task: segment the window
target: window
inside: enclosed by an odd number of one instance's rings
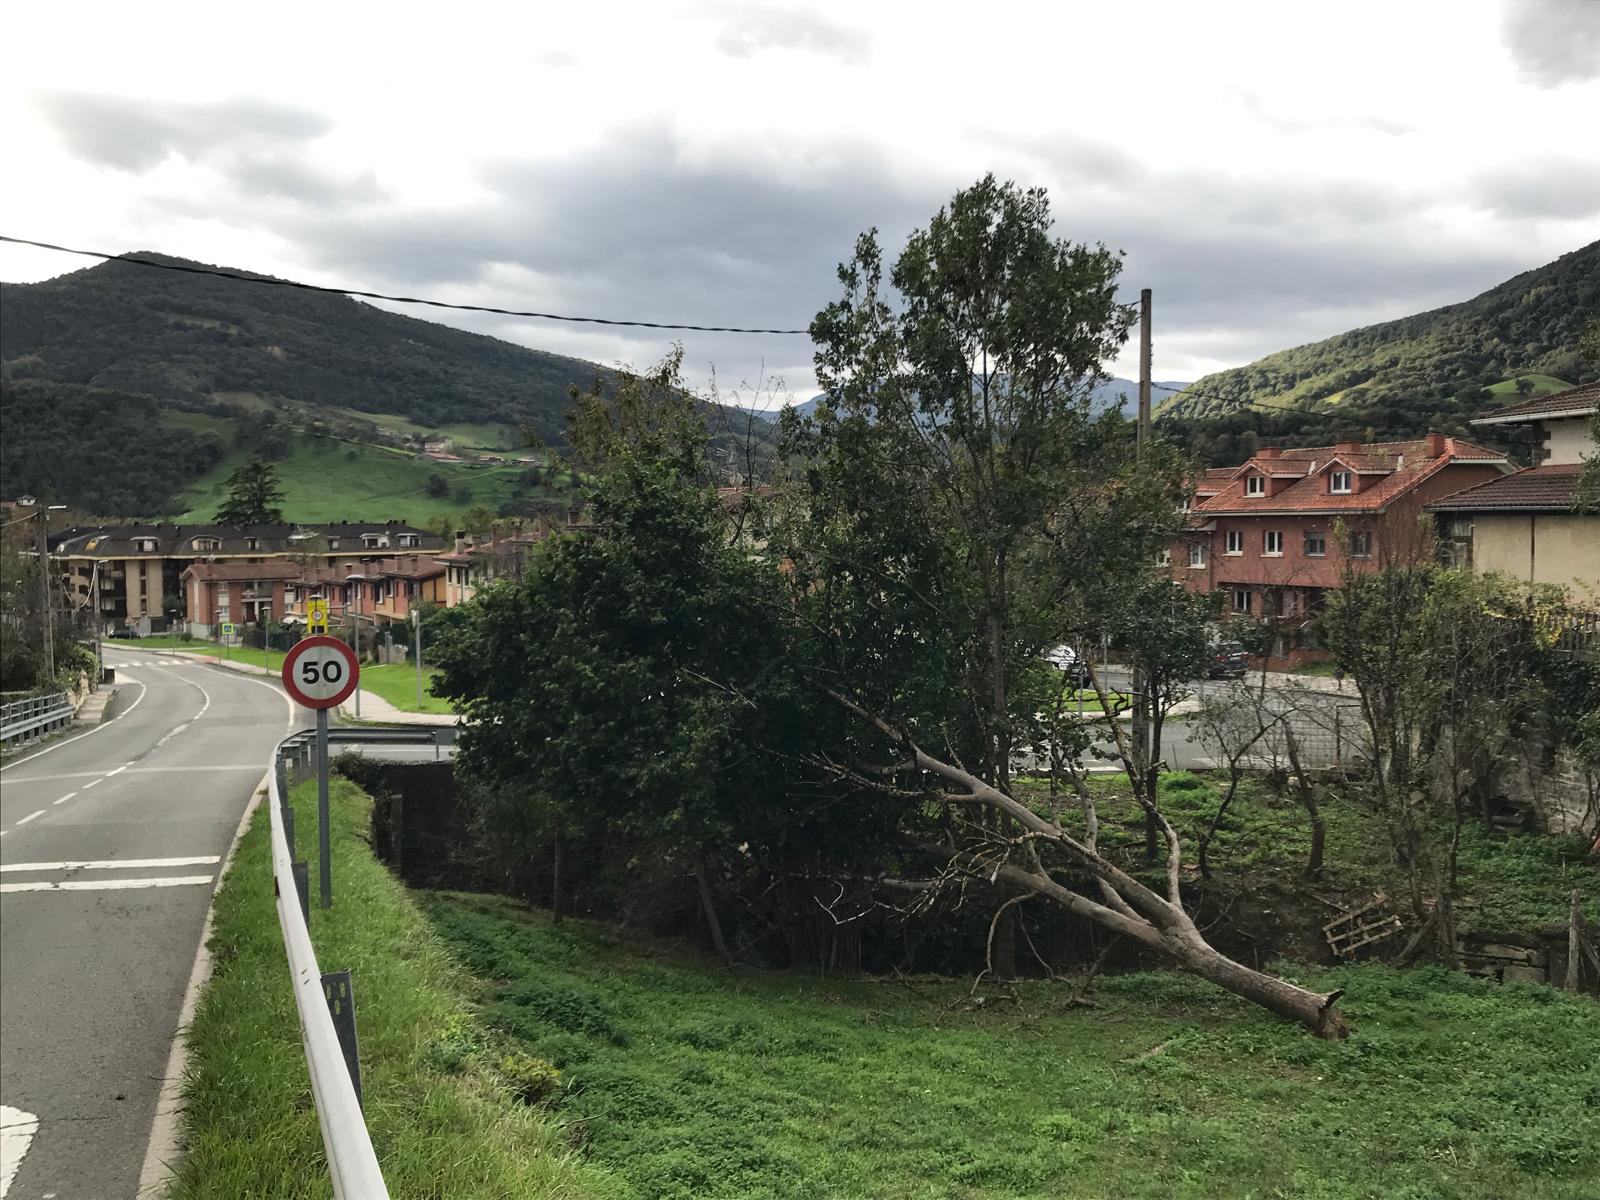
[[[1163,549],[1157,552],[1156,561],[1156,565],[1166,567],[1171,565],[1171,554],[1169,549]]]
[[[1231,530],[1226,533],[1226,544],[1225,553],[1231,555],[1239,555],[1243,553],[1243,532],[1238,530]]]
[[[1351,475],[1350,471],[1333,471],[1329,477],[1329,491],[1333,494],[1348,494],[1352,492]]]
[[[1250,497],[1257,497],[1264,496],[1266,492],[1266,480],[1264,476],[1258,475],[1247,476],[1246,485],[1246,495]]]
[[[192,544],[193,548],[198,551],[215,551],[220,549],[220,542],[218,539],[206,537],[198,537],[193,539]]]
[[[1194,569],[1203,569],[1206,564],[1206,556],[1204,544],[1192,543],[1189,547],[1189,568]]]
[[[1324,557],[1326,553],[1326,541],[1325,534],[1319,531],[1307,531],[1304,538],[1304,554],[1308,557]]]
[[[1263,533],[1263,555],[1268,556],[1281,556],[1283,552],[1283,535],[1281,531],[1274,530]]]
[[[419,545],[419,539],[417,535],[413,534],[400,534],[398,537],[398,544],[403,547],[415,547]]]
[[[1350,557],[1359,558],[1366,558],[1371,556],[1372,550],[1372,535],[1370,531],[1351,532],[1348,539],[1348,553]]]
[[[157,543],[155,539],[140,539],[138,543],[138,551],[142,553],[152,553],[156,551],[157,547]]]
[[[1245,588],[1234,588],[1232,592],[1232,605],[1234,613],[1249,614],[1252,610],[1252,592]]]
[[[338,550],[340,546],[339,538],[330,538],[328,541],[328,549],[334,551]]]

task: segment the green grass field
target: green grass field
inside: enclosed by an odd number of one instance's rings
[[[473,1200],[577,1200],[618,1194],[604,1171],[573,1153],[570,1132],[544,1109],[519,1102],[513,1091],[530,1079],[521,1061],[493,1053],[463,997],[468,983],[401,885],[369,852],[370,802],[347,781],[335,780],[332,790],[335,907],[312,910],[312,933],[321,965],[353,969],[367,1120],[391,1196]],[[267,809],[261,807],[241,843],[235,862],[215,901],[214,965],[192,1025],[182,1124],[186,1152],[169,1195],[176,1200],[214,1200],[223,1196],[271,1200],[331,1195],[272,890]],[[300,830],[315,830],[315,785],[303,785],[294,795]]]
[[[524,467],[476,467],[426,462],[398,450],[320,438],[296,440],[288,457],[274,463],[285,496],[284,513],[287,520],[308,522],[400,520],[418,526],[440,516],[455,516],[468,507],[483,505],[494,511],[510,500]],[[184,523],[211,520],[225,498],[228,475],[251,456],[246,451],[235,451],[179,496],[180,511],[167,518]],[[553,510],[567,505],[566,492],[546,493],[536,490],[530,499]],[[431,497],[425,492],[430,477],[436,474],[445,479],[451,492],[444,497]],[[470,497],[460,498],[455,494],[461,486],[470,490]]]
[[[1518,400],[1516,386],[1518,379],[1526,379],[1532,382],[1534,386],[1529,396],[1537,396],[1566,390],[1573,385],[1552,376],[1532,372],[1510,378],[1489,386],[1487,390],[1496,397],[1507,403]]]
[[[419,710],[416,701],[416,680],[415,667],[408,663],[363,666],[361,674],[361,685],[364,690],[374,693],[395,706],[406,711],[445,714],[453,711],[449,702],[432,695],[427,689],[432,678],[439,673],[434,669],[425,669],[423,683],[423,703]]]
[[[965,982],[928,979],[820,979],[720,966],[580,920],[552,927],[546,915],[501,898],[436,893],[420,904],[483,988],[484,1015],[494,1028],[559,1067],[569,1084],[557,1115],[585,1127],[592,1157],[624,1180],[631,1198],[1004,1198],[1394,1200],[1588,1200],[1600,1176],[1600,1005],[1538,986],[1491,984],[1433,967],[1404,972],[1373,965],[1312,973],[1316,988],[1342,987],[1354,1034],[1346,1043],[1324,1043],[1191,977],[1157,972],[1098,980],[1092,1010],[1069,1007],[1070,980],[992,990],[978,1005]]]

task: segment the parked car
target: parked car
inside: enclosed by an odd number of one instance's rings
[[[1224,641],[1213,643],[1210,648],[1211,658],[1207,673],[1209,678],[1241,678],[1247,673],[1247,654],[1242,644],[1237,642]]]
[[[1084,663],[1073,646],[1064,644],[1053,649],[1045,655],[1046,661],[1067,675],[1071,684],[1078,687],[1084,686],[1088,680],[1088,672]]]
[[[111,631],[108,636],[112,639],[138,639],[140,635],[137,629],[132,627],[120,627]]]

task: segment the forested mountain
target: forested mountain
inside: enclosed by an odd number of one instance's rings
[[[1159,417],[1191,423],[1248,411],[1258,416],[1273,409],[1320,412],[1356,430],[1367,426],[1418,432],[1430,427],[1449,433],[1483,408],[1501,402],[1488,388],[1534,373],[1572,384],[1596,379],[1600,366],[1581,361],[1577,348],[1581,329],[1600,312],[1600,242],[1595,242],[1540,268],[1521,274],[1467,302],[1353,331],[1312,344],[1275,353],[1249,365],[1206,376],[1161,406]]]
[[[382,310],[346,297],[110,262],[43,282],[0,287],[0,352],[6,360],[33,359],[28,373],[56,381],[151,395],[165,405],[189,407],[224,394],[239,394],[405,417],[424,427],[465,421],[529,424],[545,436],[559,432],[570,385],[590,385],[604,370],[592,363],[535,351],[497,339]],[[143,258],[189,266],[187,261],[140,253]]]

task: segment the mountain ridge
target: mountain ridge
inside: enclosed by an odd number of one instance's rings
[[[1230,416],[1243,410],[1348,411],[1356,423],[1369,416],[1378,424],[1390,423],[1402,407],[1418,418],[1451,408],[1456,401],[1486,405],[1490,386],[1523,374],[1542,374],[1578,383],[1598,377],[1600,368],[1581,359],[1576,348],[1582,327],[1600,312],[1600,240],[1509,279],[1470,299],[1276,352],[1246,365],[1206,375],[1159,407],[1158,418],[1196,421]]]

